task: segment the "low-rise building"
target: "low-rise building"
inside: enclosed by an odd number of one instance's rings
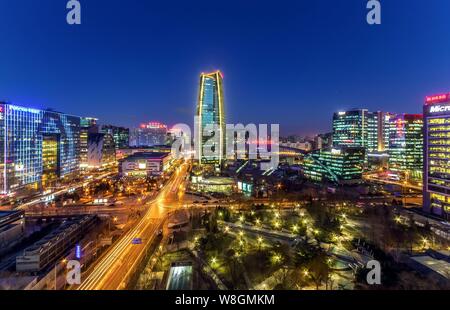
[[[21,272],[38,272],[46,268],[56,261],[62,256],[83,237],[84,234],[96,224],[97,217],[93,215],[89,215],[79,219],[65,222],[58,228],[45,237],[23,251],[24,254],[16,257],[16,271]]]
[[[229,177],[217,177],[213,176],[211,177],[205,178],[201,176],[193,176],[191,184],[192,189],[198,192],[209,193],[217,193],[226,195],[230,195],[236,191],[236,183],[234,179]]]
[[[12,246],[18,242],[25,236],[25,230],[24,211],[0,211],[0,254],[4,251],[8,249],[8,247]]]
[[[163,174],[170,166],[172,161],[172,157],[170,153],[148,152],[142,153],[136,153],[121,160],[119,166],[121,176],[136,177],[142,177],[159,176]]]

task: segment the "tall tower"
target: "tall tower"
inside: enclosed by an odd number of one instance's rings
[[[226,129],[224,111],[223,82],[223,74],[219,71],[210,73],[202,73],[200,77],[200,86],[198,103],[197,108],[197,119],[196,123],[197,129],[197,141],[196,145],[198,149],[196,150],[200,165],[213,165],[219,169],[225,159]]]

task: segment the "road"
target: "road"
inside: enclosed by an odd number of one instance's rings
[[[116,174],[115,172],[109,172],[107,173],[106,173],[83,182],[80,182],[80,184],[76,185],[67,186],[62,189],[58,190],[54,192],[45,194],[38,197],[37,198],[23,204],[16,208],[14,209],[19,210],[25,210],[30,207],[32,206],[43,202],[42,198],[53,195],[56,197],[67,193],[71,190],[77,189],[86,186],[91,183],[97,181],[101,180],[106,177]]]
[[[141,260],[145,255],[148,248],[155,238],[159,230],[168,217],[170,212],[182,207],[182,201],[185,188],[184,184],[185,177],[188,172],[188,164],[183,164],[161,190],[154,200],[148,202],[149,206],[147,211],[134,227],[122,236],[120,240],[113,244],[106,254],[102,256],[84,280],[82,277],[82,284],[77,288],[80,290],[111,290],[124,289],[127,282],[136,270],[136,268]],[[136,238],[142,239],[142,244],[132,244]]]
[[[363,179],[367,181],[378,182],[378,183],[387,184],[396,185],[400,186],[404,188],[407,188],[419,191],[422,191],[424,187],[420,186],[414,185],[408,182],[406,185],[404,182],[394,181],[383,179],[382,179],[368,175],[364,175],[366,176],[363,176]]]

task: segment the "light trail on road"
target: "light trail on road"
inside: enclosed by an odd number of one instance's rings
[[[134,270],[136,265],[154,239],[158,231],[166,219],[169,213],[168,204],[172,204],[172,209],[175,209],[178,204],[178,191],[173,193],[172,188],[179,188],[184,179],[187,172],[186,164],[181,167],[180,172],[176,173],[170,181],[168,182],[155,199],[149,202],[150,205],[145,215],[139,221],[136,226],[126,233],[118,242],[113,245],[105,256],[96,264],[91,272],[78,288],[80,290],[115,290],[124,288],[123,284]],[[145,245],[135,245],[131,242],[136,238],[140,238]]]

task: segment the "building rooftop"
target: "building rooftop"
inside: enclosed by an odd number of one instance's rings
[[[418,256],[416,257],[412,257],[412,259],[421,265],[442,276],[450,280],[450,263],[443,260],[439,260],[434,258],[430,256]]]
[[[127,157],[126,160],[139,159],[162,159],[168,156],[169,154],[170,153],[162,152],[140,152],[136,153]]]
[[[0,227],[7,225],[18,220],[23,217],[24,213],[24,211],[0,211]]]
[[[199,183],[203,184],[212,185],[233,185],[235,184],[235,180],[233,178],[227,177],[207,177],[209,178],[204,178],[199,181]]]

